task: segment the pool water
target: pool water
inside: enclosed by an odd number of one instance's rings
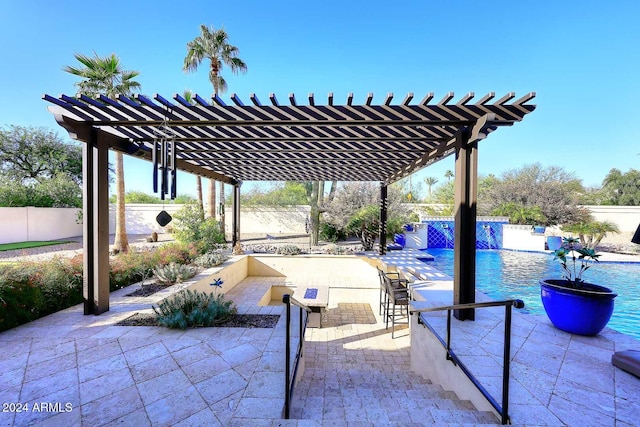
[[[559,261],[553,259],[553,255],[544,253],[492,250],[476,251],[476,289],[497,300],[518,298],[526,302],[523,311],[535,314],[545,314],[540,297],[539,280],[545,278],[562,277],[562,269]],[[583,279],[590,283],[599,284],[610,288],[619,295],[615,300],[614,314],[607,326],[640,339],[640,263],[606,263],[602,262],[593,266],[583,274]],[[453,277],[453,249],[430,249],[424,251],[434,256],[434,261],[425,261],[430,265]]]

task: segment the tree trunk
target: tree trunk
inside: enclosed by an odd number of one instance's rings
[[[202,218],[200,219],[204,220],[203,198],[202,187],[202,181],[201,176],[197,175],[196,184],[196,189],[198,200],[198,202],[200,209],[202,213]]]
[[[211,218],[216,219],[216,189],[215,187],[216,181],[212,179],[209,179],[209,183],[208,204],[208,211],[207,216]]]
[[[312,246],[317,246],[319,237],[319,225],[320,211],[318,202],[320,197],[320,181],[313,181],[311,193],[309,198],[310,208],[310,227],[311,225],[310,244]]]
[[[225,234],[225,196],[224,182],[220,181],[220,207],[219,211],[220,219],[220,229],[223,234]],[[225,240],[226,242],[226,238],[225,236]]]
[[[123,162],[123,154],[119,152],[115,152],[115,172],[116,194],[116,226],[114,242],[114,249],[120,252],[128,252],[129,247],[126,230],[125,194]]]
[[[328,197],[328,201],[329,203],[332,202],[333,199],[336,191],[337,185],[337,181],[332,181]]]

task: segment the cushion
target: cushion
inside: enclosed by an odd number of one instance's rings
[[[627,350],[617,352],[612,355],[612,364],[615,366],[640,378],[640,350]]]

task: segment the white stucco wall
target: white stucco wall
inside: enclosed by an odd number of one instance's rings
[[[505,224],[503,227],[503,249],[536,251],[545,251],[545,246],[546,238],[544,234],[539,234],[533,233],[531,225],[517,225]]]
[[[0,210],[0,244],[5,243],[11,243],[28,241],[55,240],[82,235],[82,224],[77,223],[77,214],[80,209],[72,208],[50,208],[22,207],[10,208],[2,207]]]
[[[584,206],[590,210],[595,220],[600,221],[609,221],[615,223],[619,227],[621,232],[635,232],[635,231],[640,223],[640,206]]]

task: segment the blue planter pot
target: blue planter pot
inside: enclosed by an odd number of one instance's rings
[[[596,335],[606,326],[613,312],[614,306],[614,299],[617,295],[608,288],[601,286],[586,283],[579,289],[570,288],[566,280],[547,279],[540,281],[542,302],[548,317],[556,328],[570,333],[589,336]]]
[[[548,249],[554,251],[562,247],[562,237],[558,236],[548,236],[547,239],[547,245]]]

